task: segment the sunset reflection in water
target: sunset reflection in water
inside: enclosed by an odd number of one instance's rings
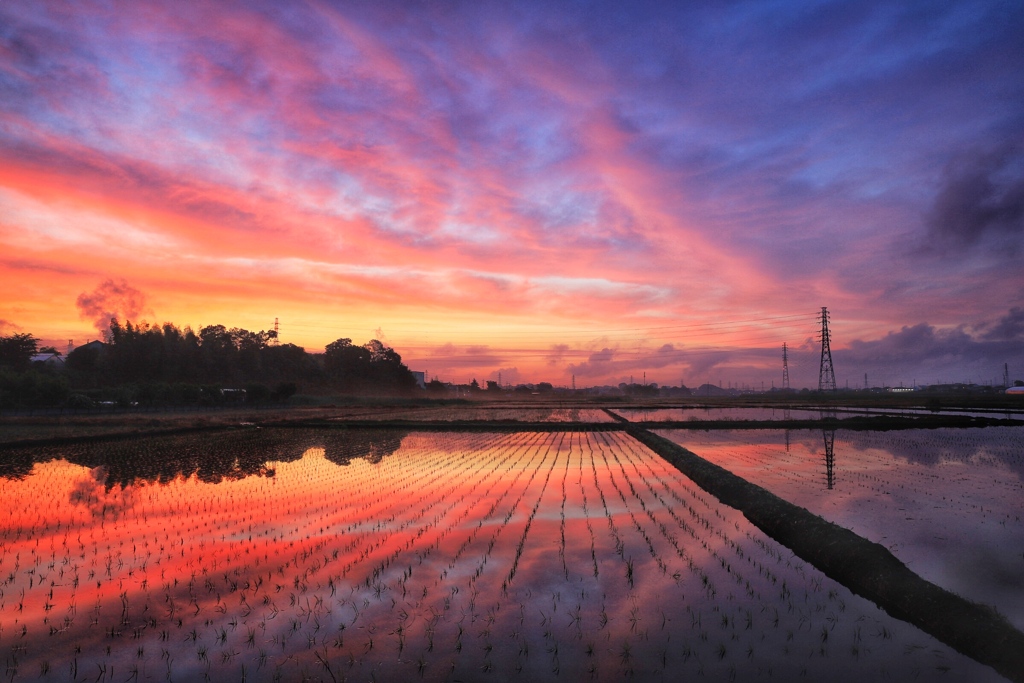
[[[218,676],[226,680],[461,679],[663,680],[680,674],[783,680],[804,673],[844,680],[948,668],[949,680],[985,680],[989,672],[908,626],[894,621],[797,559],[624,433],[411,433],[353,429],[317,432],[265,430],[218,436],[177,437],[23,454],[11,461],[30,463],[3,481],[9,514],[0,534],[0,646],[12,680],[192,680]]]

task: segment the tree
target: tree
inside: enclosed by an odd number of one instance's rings
[[[361,388],[367,381],[367,375],[370,359],[370,352],[362,347],[354,346],[349,338],[340,338],[327,345],[324,356],[324,366],[329,378],[342,390],[353,390]]]
[[[32,356],[37,352],[38,339],[27,333],[17,333],[8,336],[0,337],[0,365],[6,366],[16,370],[27,369],[30,365]]]
[[[375,363],[380,362],[397,363],[401,363],[401,356],[391,348],[385,345],[377,339],[365,343],[364,348],[370,353],[370,361]]]
[[[291,344],[281,344],[276,346],[269,345],[261,350],[261,372],[264,379],[269,382],[294,382],[299,380],[310,381],[316,381],[322,374],[321,368],[309,354],[301,347]]]
[[[416,383],[412,374],[401,361],[401,356],[391,348],[376,340],[372,340],[361,347],[354,346],[349,338],[341,338],[327,345],[324,356],[325,371],[334,384],[344,391],[382,391],[386,393],[410,391]]]
[[[370,360],[369,376],[371,381],[370,388],[391,392],[407,392],[416,387],[416,380],[407,367],[402,363],[401,356],[392,348],[375,339],[366,343],[364,347],[369,354]]]
[[[66,361],[66,367],[85,376],[91,376],[95,374],[100,354],[100,349],[96,345],[78,346],[68,355]]]

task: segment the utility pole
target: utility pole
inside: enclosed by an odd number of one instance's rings
[[[820,336],[821,344],[821,357],[819,373],[819,381],[818,390],[835,392],[837,389],[830,347],[830,334],[828,326],[829,315],[826,307],[822,307],[820,316],[821,328]]]

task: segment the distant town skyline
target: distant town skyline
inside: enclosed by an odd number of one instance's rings
[[[395,348],[409,367],[454,382],[534,383],[612,385],[642,376],[663,385],[780,385],[782,344],[787,343],[792,387],[817,387],[818,313],[828,306],[837,386],[886,385],[1000,381],[1024,378],[1024,6],[1018,2],[628,3],[474,3],[458,5],[311,2],[119,3],[13,1],[0,7],[0,336],[27,331],[60,349],[99,337],[108,317],[197,327],[214,323],[267,331],[279,319],[282,340],[316,352],[338,337],[377,338]]]

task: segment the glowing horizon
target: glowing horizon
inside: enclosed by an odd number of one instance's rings
[[[812,8],[799,4],[698,9],[654,3],[633,8],[482,4],[445,13],[408,6],[252,3],[103,5],[12,2],[0,9],[0,334],[26,331],[61,349],[99,336],[100,312],[147,323],[270,329],[278,317],[284,341],[316,351],[341,336],[360,344],[376,336],[397,349],[409,366],[452,381],[497,379],[588,386],[640,377],[663,384],[779,382],[782,342],[789,344],[793,386],[816,385],[815,317],[823,305],[832,312],[838,384],[961,381],[1000,377],[1004,362],[1024,378],[1024,269],[1018,267],[1024,230],[1024,140],[1019,123],[1024,61],[1015,39],[1024,27],[1024,10],[981,1],[942,9],[867,2]]]

